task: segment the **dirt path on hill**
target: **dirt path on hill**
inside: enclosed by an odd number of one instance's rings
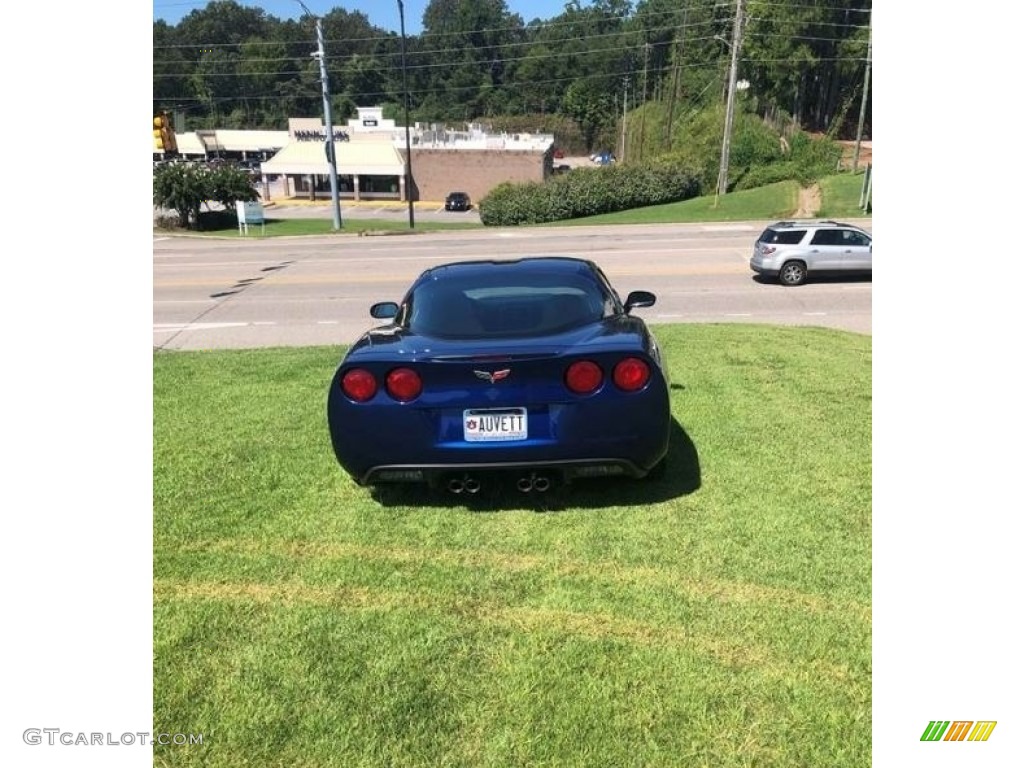
[[[821,206],[821,191],[818,184],[814,184],[809,187],[800,188],[799,195],[798,208],[793,218],[812,218],[816,216]]]

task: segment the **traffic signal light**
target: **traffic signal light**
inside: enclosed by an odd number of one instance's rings
[[[154,151],[166,154],[177,154],[176,139],[169,114],[161,112],[156,114],[153,119],[153,127]]]

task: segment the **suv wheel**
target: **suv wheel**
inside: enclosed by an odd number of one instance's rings
[[[807,268],[802,262],[796,261],[785,262],[779,273],[779,279],[782,284],[788,286],[797,286],[802,284],[806,281],[807,273]]]

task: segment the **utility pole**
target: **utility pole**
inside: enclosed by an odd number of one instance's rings
[[[331,186],[333,218],[333,227],[336,231],[342,228],[333,129],[324,37],[321,19],[313,15],[301,0],[296,0],[307,14],[315,19],[318,51],[310,55],[319,61],[323,100],[325,131],[325,153],[329,166],[329,177]]]
[[[863,89],[857,132],[857,136],[853,158],[853,166],[852,170],[855,174],[857,172],[864,124],[868,99],[872,52],[871,27],[871,17],[869,13],[869,35],[867,56]]]
[[[645,118],[646,114],[647,88],[648,60],[651,45],[645,42],[644,49],[643,94],[641,101],[641,115],[639,143],[639,154],[638,159],[643,159]]]
[[[742,0],[736,0],[736,12],[734,22],[731,49],[731,57],[725,123],[721,155],[721,161],[714,205],[717,207],[718,197],[726,193],[728,185],[728,174],[730,146],[734,115],[738,60],[741,44],[743,17]]]
[[[398,5],[400,17],[401,39],[401,59],[403,86],[406,157],[405,168],[405,189],[408,202],[408,216],[410,229],[414,229],[414,205],[412,183],[412,165],[409,117],[409,95],[407,81],[406,50],[406,39],[404,23],[404,6],[402,0],[398,0]]]
[[[620,163],[624,163],[626,155],[626,125],[627,103],[628,76],[623,76],[623,104],[621,146]]]

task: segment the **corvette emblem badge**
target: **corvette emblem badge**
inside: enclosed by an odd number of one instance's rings
[[[504,369],[492,372],[477,370],[472,371],[477,378],[487,381],[492,384],[507,378],[511,373],[510,369]]]

